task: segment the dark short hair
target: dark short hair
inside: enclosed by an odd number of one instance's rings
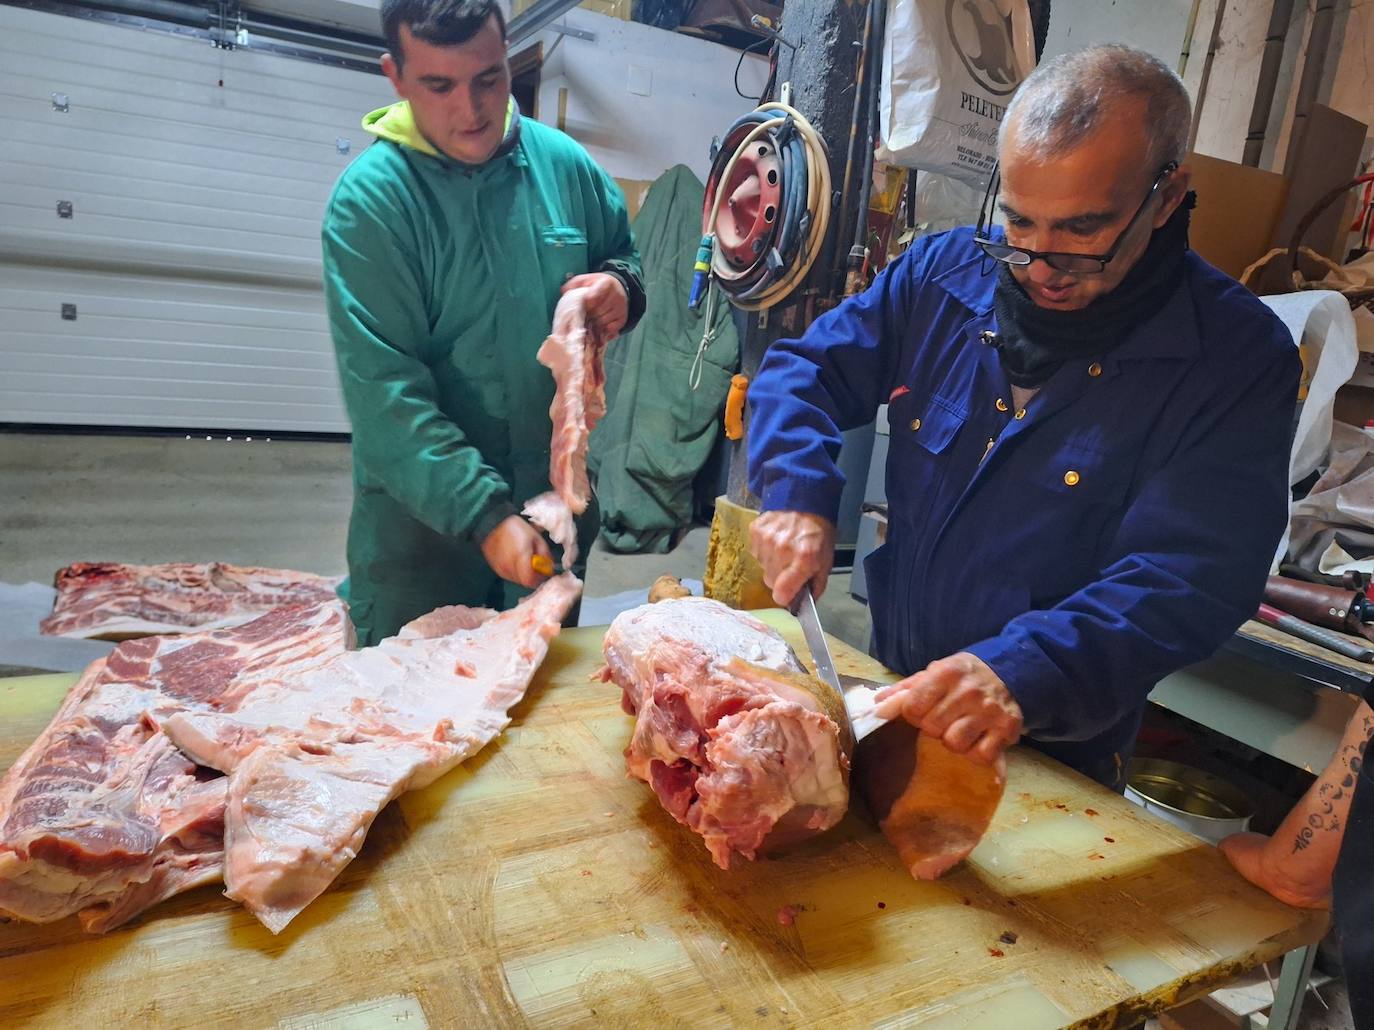
[[[498,0],[383,0],[381,7],[382,32],[388,48],[399,67],[404,59],[400,37],[402,25],[408,26],[415,37],[433,45],[444,46],[458,45],[471,40],[494,14],[503,39],[506,35],[506,22]]]

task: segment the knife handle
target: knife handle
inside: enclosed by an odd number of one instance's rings
[[[1374,649],[1356,642],[1340,635],[1310,624],[1266,604],[1260,604],[1256,617],[1259,621],[1297,637],[1326,648],[1351,659],[1364,662],[1374,661]]]

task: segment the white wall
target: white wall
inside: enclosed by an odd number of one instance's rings
[[[595,34],[595,42],[566,36],[543,68],[539,98],[539,121],[552,125],[557,123],[560,88],[568,89],[566,128],[612,176],[651,181],[676,164],[685,164],[704,180],[709,169],[709,149],[712,138],[722,134],[732,120],[757,105],[735,93],[734,74],[740,51],[685,35],[574,8],[562,17],[566,25]],[[741,90],[757,97],[767,80],[767,61],[749,54],[739,75]],[[546,31],[540,34],[547,55],[558,36]]]
[[[1196,150],[1234,162],[1242,159],[1273,0],[1200,0],[1192,29],[1192,37],[1183,77],[1196,103],[1218,3],[1225,3],[1220,39],[1201,104]],[[1136,0],[1058,0],[1053,5],[1045,52],[1048,57],[1097,42],[1123,42],[1149,51],[1178,71],[1193,0],[1159,0],[1147,3]],[[1374,3],[1339,0],[1335,17],[1333,41],[1318,101],[1374,126]],[[1310,3],[1300,0],[1294,3],[1260,165],[1281,172],[1311,20]]]
[[[1048,58],[1095,43],[1118,42],[1142,49],[1164,60],[1170,67],[1177,68],[1193,0],[1151,0],[1147,3],[1136,0],[1056,0],[1051,5],[1051,16],[1043,58]]]

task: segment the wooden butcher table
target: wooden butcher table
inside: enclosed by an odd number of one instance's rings
[[[1288,908],[1241,880],[1216,851],[1065,768],[1023,748],[1011,753],[1008,790],[992,829],[969,861],[936,883],[915,882],[861,812],[779,859],[716,869],[699,839],[668,817],[645,784],[625,778],[622,753],[632,727],[613,686],[589,681],[600,662],[601,628],[562,633],[503,738],[430,788],[401,797],[378,817],[360,857],[277,938],[213,887],[181,895],[104,937],[87,936],[73,918],[52,926],[0,923],[0,1026],[464,1027],[541,1025],[700,1026],[802,1025],[1015,1028],[1127,1024],[1201,994],[1256,965],[1320,938],[1327,917]],[[0,680],[0,768],[6,768],[46,724],[74,676]],[[841,673],[884,679],[877,663],[837,641],[831,644]],[[787,615],[765,613],[805,657],[799,628]],[[778,916],[789,905],[797,913],[791,926]]]

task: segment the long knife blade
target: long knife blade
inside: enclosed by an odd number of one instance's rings
[[[838,693],[843,693],[820,621],[811,588],[808,584],[803,586],[797,596],[795,614],[799,621],[819,677]]]
[[[853,737],[856,742],[869,734],[884,722],[873,714],[874,703],[873,697],[880,685],[848,676],[841,678],[837,672],[820,621],[811,587],[807,583],[794,600],[793,613],[800,623],[819,678],[835,690],[843,699]]]

